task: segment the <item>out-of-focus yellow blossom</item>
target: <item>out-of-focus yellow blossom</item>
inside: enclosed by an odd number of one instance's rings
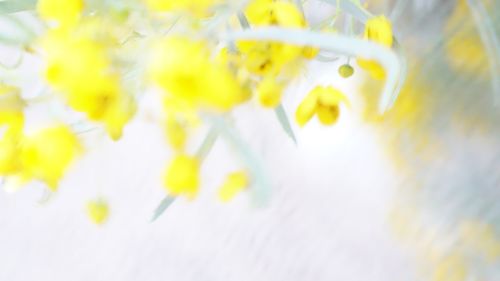
[[[19,155],[21,151],[20,136],[18,131],[9,128],[3,135],[0,141],[0,176],[5,176],[14,174],[19,172],[21,167],[19,159]]]
[[[491,225],[477,221],[466,221],[460,224],[459,229],[460,237],[462,242],[469,247],[469,249],[481,255],[491,262],[495,261],[500,255],[500,240],[495,233],[494,229]]]
[[[257,86],[257,91],[258,99],[261,105],[265,107],[273,108],[279,105],[280,103],[284,88],[284,84],[276,80],[276,78],[268,76],[263,79]]]
[[[243,63],[248,70],[259,75],[278,75],[284,66],[293,62],[302,56],[307,57],[314,57],[316,50],[310,47],[304,47],[274,42],[268,42],[246,41],[237,41],[238,50],[243,54]],[[282,1],[254,0],[246,7],[245,14],[250,24],[256,26],[278,26],[292,28],[304,28],[306,25],[304,17],[293,3]]]
[[[135,102],[123,92],[118,75],[111,70],[111,62],[108,57],[104,46],[88,37],[77,36],[63,30],[56,29],[48,32],[41,42],[45,52],[47,64],[45,74],[47,81],[63,96],[70,107],[77,111],[85,113],[90,120],[102,122],[110,135],[115,140],[121,137],[123,127],[132,117],[135,112]]]
[[[325,125],[329,125],[333,124],[337,121],[340,111],[339,104],[344,103],[349,104],[348,98],[338,90],[331,86],[323,87],[325,86],[318,86],[311,90],[298,107],[296,111],[296,122],[301,126],[303,126],[316,114],[320,122]]]
[[[464,259],[461,255],[455,253],[447,256],[442,259],[437,263],[433,273],[432,281],[465,281],[467,276],[467,272],[466,263]]]
[[[366,22],[364,36],[365,39],[378,43],[386,47],[391,48],[393,44],[393,37],[392,26],[389,20],[384,16],[379,16],[370,19]],[[358,58],[357,62],[359,66],[369,72],[372,77],[376,79],[381,80],[385,78],[385,71],[383,67],[377,62],[373,60],[369,60]]]
[[[69,166],[76,156],[80,154],[82,147],[76,136],[66,126],[57,126],[44,129],[30,136],[28,136],[23,140],[20,158],[23,176],[30,179],[37,179],[45,182],[52,191],[56,191],[58,183]]]
[[[166,133],[169,144],[171,145],[173,149],[177,151],[181,151],[184,149],[187,137],[187,134],[185,126],[178,121],[175,117],[169,116],[171,117],[167,118],[166,125]]]
[[[238,194],[248,186],[249,182],[248,176],[247,176],[246,172],[242,171],[238,171],[228,175],[225,181],[218,191],[218,196],[221,201],[226,202],[231,200]]]
[[[101,200],[94,200],[96,201],[91,201],[87,203],[86,208],[87,214],[91,221],[96,224],[99,225],[105,223],[108,218],[109,214],[109,207],[107,203],[105,201]]]
[[[319,53],[319,49],[314,47],[309,46],[305,46],[302,52],[302,56],[307,59],[311,59],[315,58],[318,54]]]
[[[152,59],[149,66],[149,73],[152,80],[166,91],[166,95],[171,95],[188,103],[195,107],[202,107],[222,111],[226,111],[241,103],[249,97],[228,67],[210,58],[210,54],[206,45],[202,42],[189,39],[182,37],[170,37],[158,43],[154,49]]]
[[[348,78],[352,76],[354,72],[354,71],[353,67],[348,64],[343,64],[345,65],[340,66],[338,70],[339,73],[341,77],[346,78]]]
[[[1,83],[0,84],[0,126],[7,126],[11,129],[15,131],[19,131],[22,129],[24,122],[24,116],[22,111],[25,105],[25,104],[20,95],[20,91],[18,88]]]
[[[186,196],[192,200],[197,194],[199,186],[199,173],[200,165],[199,161],[196,157],[192,157],[187,155],[177,155],[172,161],[168,167],[165,174],[164,180],[165,188],[171,195],[176,196],[181,195]]]
[[[37,10],[41,18],[45,20],[58,22],[57,23],[61,26],[71,25],[77,22],[84,8],[84,0],[38,0],[37,6]]]
[[[168,12],[185,11],[189,12],[194,15],[201,17],[209,15],[210,8],[222,2],[220,0],[167,0],[145,0],[146,5],[153,11],[162,12]]]

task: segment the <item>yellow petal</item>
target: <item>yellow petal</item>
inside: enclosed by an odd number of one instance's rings
[[[265,107],[274,108],[280,104],[281,98],[283,91],[283,84],[277,82],[275,78],[267,76],[259,83],[257,87],[257,93],[260,104]]]
[[[338,120],[339,114],[339,107],[337,106],[329,106],[319,105],[316,110],[317,115],[320,122],[324,125],[329,125],[333,124]]]
[[[174,150],[179,151],[183,150],[186,142],[187,136],[186,128],[181,124],[173,117],[169,117],[166,122],[166,128],[167,140]]]
[[[349,104],[349,101],[345,95],[340,91],[331,86],[327,86],[329,87],[323,87],[323,90],[320,92],[319,97],[319,102],[321,105],[328,106],[337,106],[342,102]]]
[[[312,90],[308,95],[301,103],[298,107],[296,111],[295,116],[296,122],[300,125],[298,126],[303,126],[313,117],[316,110],[318,97],[318,91]]]

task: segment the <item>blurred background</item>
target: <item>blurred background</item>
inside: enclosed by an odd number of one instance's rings
[[[308,91],[318,84],[334,84],[350,98],[353,107],[342,111],[338,123],[332,127],[324,127],[316,121],[304,128],[293,127],[298,140],[297,146],[284,134],[272,111],[245,105],[235,111],[235,122],[243,137],[262,159],[272,179],[272,197],[266,206],[257,207],[243,194],[225,205],[216,199],[216,189],[221,181],[221,171],[229,172],[234,163],[233,152],[219,139],[202,168],[203,187],[196,201],[177,200],[155,222],[149,222],[154,210],[165,195],[160,179],[165,162],[172,154],[165,147],[164,135],[151,120],[150,112],[157,110],[155,102],[146,97],[140,102],[144,109],[126,129],[122,140],[114,144],[95,131],[85,132],[85,138],[93,147],[66,175],[57,194],[48,197],[42,186],[33,185],[13,193],[0,192],[0,280],[104,280],[374,280],[490,281],[500,279],[500,209],[497,202],[500,197],[500,133],[499,92],[495,90],[500,62],[498,39],[500,35],[500,1],[405,0],[362,1],[373,14],[385,14],[392,20],[395,35],[407,56],[408,64],[407,82],[393,108],[381,116],[375,110],[382,84],[371,79],[353,63],[356,72],[349,80],[338,76],[338,68],[348,60],[342,57],[333,62],[311,61],[307,73],[288,86],[284,106],[290,116]],[[85,202],[97,196],[107,198],[111,210],[109,221],[100,228],[90,223],[85,212]],[[318,22],[335,11],[331,5],[318,1],[309,1],[304,4],[307,20]],[[37,75],[39,61],[34,58],[25,58],[20,68]],[[42,122],[45,109],[36,107],[26,114],[29,122]],[[12,64],[18,55],[7,47],[0,52],[2,62]],[[28,78],[22,84],[25,92],[38,91],[44,85]],[[364,27],[360,24],[354,27],[360,33]]]

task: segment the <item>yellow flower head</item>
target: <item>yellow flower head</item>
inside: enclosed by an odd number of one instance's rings
[[[193,16],[203,17],[209,14],[210,8],[222,1],[219,0],[166,0],[145,0],[146,5],[153,11],[162,12],[181,12],[185,11],[190,12]]]
[[[329,125],[333,124],[337,121],[340,111],[339,104],[343,102],[349,105],[349,102],[345,96],[338,90],[330,86],[326,87],[321,86],[317,86],[310,92],[297,108],[295,117],[299,126],[303,126],[316,114],[320,122],[325,125]]]
[[[99,225],[105,223],[108,218],[109,214],[109,207],[107,203],[105,201],[101,200],[94,200],[96,201],[91,201],[87,203],[86,208],[87,214],[91,221],[96,224]]]
[[[164,179],[165,187],[170,194],[174,196],[183,195],[189,198],[194,198],[198,192],[199,184],[199,170],[200,164],[197,158],[185,155],[177,155],[170,164],[166,171]]]
[[[174,150],[178,151],[182,151],[184,148],[186,142],[187,136],[187,134],[185,126],[178,120],[175,117],[171,116],[167,118],[166,125],[166,130],[167,140]]]
[[[226,111],[244,101],[247,97],[246,93],[238,82],[237,79],[227,66],[211,59],[209,51],[203,42],[180,37],[170,37],[156,44],[149,68],[149,73],[152,80],[166,91],[166,93],[193,105],[196,106],[222,111]]]
[[[228,175],[225,181],[219,190],[218,195],[219,199],[224,202],[227,202],[231,200],[238,194],[248,186],[249,180],[247,174],[243,171],[238,171],[240,172],[235,172]]]
[[[47,64],[45,75],[48,82],[53,87],[61,94],[72,109],[85,113],[90,120],[102,122],[111,137],[116,140],[121,136],[123,127],[131,118],[135,112],[135,102],[123,92],[118,75],[112,71],[110,60],[103,45],[87,36],[78,36],[60,29],[56,29],[48,32],[41,42],[45,52]]]
[[[304,53],[305,48],[298,46],[274,42],[238,41],[237,44],[238,49],[244,56],[244,64],[249,71],[261,75],[278,75],[284,66],[294,61],[302,56],[314,56],[314,50],[309,50]],[[294,4],[284,1],[255,0],[248,5],[245,11],[245,14],[250,24],[256,26],[278,26],[292,28],[304,28],[306,24],[303,16]]]
[[[393,44],[393,37],[392,26],[389,20],[384,16],[380,16],[369,19],[366,23],[364,37],[366,39],[380,44],[386,47],[391,48]],[[385,71],[381,65],[377,62],[372,60],[366,60],[358,57],[357,62],[359,66],[369,72],[372,77],[376,79],[381,80],[385,78]]]
[[[260,104],[265,107],[274,108],[280,104],[281,98],[283,91],[284,85],[276,80],[276,78],[267,76],[257,85],[257,93]]]
[[[81,152],[82,148],[80,143],[76,136],[66,126],[54,126],[56,127],[47,128],[40,131],[31,136],[25,138],[22,145],[22,151],[20,155],[23,175],[27,178],[37,179],[45,182],[52,191],[56,191],[58,182],[62,177],[69,166],[75,158]]]
[[[12,175],[19,172],[21,167],[19,159],[19,155],[21,150],[20,135],[16,130],[11,129],[7,129],[0,140],[0,176]]]
[[[57,22],[60,26],[67,25],[71,25],[77,22],[84,8],[84,0],[38,0],[37,6],[37,10],[41,18],[48,21],[53,21]]]

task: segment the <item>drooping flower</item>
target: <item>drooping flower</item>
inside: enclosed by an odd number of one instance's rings
[[[342,103],[349,105],[348,99],[338,90],[331,86],[326,87],[322,86],[318,86],[311,90],[298,107],[296,111],[296,122],[301,126],[303,126],[316,114],[320,122],[325,125],[329,125],[333,124],[337,121],[340,111],[339,105]]]
[[[182,195],[192,199],[196,196],[198,191],[199,185],[199,173],[200,165],[199,161],[196,157],[192,157],[187,155],[177,155],[172,161],[168,167],[165,174],[164,179],[165,188],[171,195],[176,196]]]
[[[393,35],[391,22],[384,16],[378,16],[367,20],[365,27],[364,38],[367,40],[373,41],[386,47],[391,48],[393,44]],[[373,60],[367,60],[362,58],[358,58],[357,62],[359,66],[369,72],[372,77],[376,79],[381,80],[385,78],[385,71],[383,67],[377,62]]]
[[[165,91],[166,94],[182,100],[196,107],[221,111],[226,111],[246,100],[249,96],[239,83],[237,79],[228,67],[211,58],[209,50],[203,42],[177,36],[165,39],[157,44],[154,50],[149,69],[150,78]]]
[[[22,143],[22,149],[20,155],[20,160],[22,168],[22,174],[24,178],[33,179],[37,179],[45,182],[51,191],[56,191],[58,183],[74,159],[80,154],[82,147],[78,139],[68,127],[61,125],[43,129],[30,136],[25,137]]]
[[[91,221],[97,225],[101,225],[106,222],[109,216],[109,207],[106,201],[102,200],[92,200],[87,203],[86,208],[87,214]]]
[[[239,172],[234,172],[229,174],[220,188],[218,192],[218,196],[221,201],[226,202],[231,200],[248,186],[249,182],[248,176],[247,176],[246,172],[242,171],[237,171]]]

